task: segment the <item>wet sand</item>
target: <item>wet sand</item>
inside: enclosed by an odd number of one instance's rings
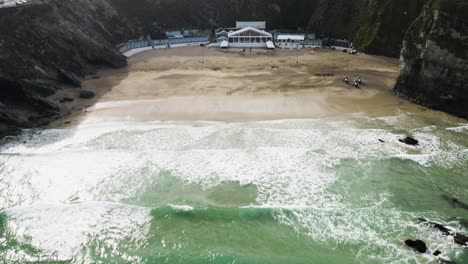
[[[222,51],[214,48],[187,47],[181,48],[142,52],[129,58],[129,66],[123,69],[109,69],[101,71],[99,79],[88,79],[83,82],[83,89],[95,91],[98,96],[91,100],[78,99],[67,105],[74,113],[70,117],[55,124],[86,122],[121,121],[184,120],[198,120],[231,122],[257,120],[312,118],[340,115],[346,113],[363,112],[372,116],[385,115],[394,112],[396,108],[406,111],[425,111],[425,109],[393,95],[392,90],[399,72],[398,59],[363,54],[352,55],[336,51],[303,49],[302,51],[280,50],[273,52],[260,51],[254,52],[235,50]],[[352,80],[358,76],[363,79],[364,85],[358,90],[342,81],[346,75]],[[76,97],[76,94],[57,94],[57,98],[65,96]],[[317,73],[333,73],[333,76],[316,76]]]

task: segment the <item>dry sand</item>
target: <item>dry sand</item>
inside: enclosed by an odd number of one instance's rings
[[[398,75],[399,68],[397,59],[362,54],[352,55],[336,51],[319,50],[285,51],[267,52],[263,51],[243,53],[237,50],[222,51],[212,48],[189,47],[166,50],[148,51],[136,55],[129,59],[129,66],[121,70],[109,69],[100,72],[100,79],[88,79],[83,82],[83,88],[97,92],[97,97],[92,100],[76,100],[66,106],[73,110],[78,110],[86,106],[93,106],[84,111],[77,111],[66,120],[61,120],[60,125],[68,120],[72,122],[182,120],[198,120],[231,122],[255,120],[310,118],[339,115],[346,113],[363,112],[373,116],[393,114],[396,108],[411,111],[425,110],[420,107],[394,96],[391,92]],[[352,79],[360,76],[365,84],[361,89],[356,89],[342,81],[346,75]],[[313,75],[322,72],[333,73],[335,76],[323,77]],[[76,94],[57,94],[57,99],[66,95],[76,97]]]

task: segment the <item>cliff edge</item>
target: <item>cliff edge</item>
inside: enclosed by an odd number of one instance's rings
[[[395,92],[399,95],[404,96],[418,103],[468,119],[468,16],[468,2],[464,0],[435,0],[428,3],[421,14],[407,31],[404,38],[400,61],[401,71],[395,87]]]
[[[133,35],[133,31],[107,0],[92,1],[78,0],[61,0],[59,1],[36,1],[27,5],[0,9],[0,138],[4,135],[17,133],[19,128],[35,127],[45,125],[52,120],[67,114],[56,102],[46,99],[60,89],[80,89],[80,77],[95,73],[98,66],[122,67],[126,65],[126,58],[114,49],[118,39],[128,39]]]

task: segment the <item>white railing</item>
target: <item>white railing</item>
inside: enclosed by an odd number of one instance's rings
[[[257,48],[265,48],[267,47],[266,43],[233,43],[230,42],[229,45],[229,47],[236,48],[248,48],[252,47]]]

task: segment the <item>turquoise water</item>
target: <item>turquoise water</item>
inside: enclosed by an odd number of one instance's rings
[[[392,116],[374,117],[358,114],[322,119],[268,121],[230,124],[213,122],[152,122],[84,124],[70,128],[25,131],[21,136],[4,141],[0,149],[0,263],[422,263],[438,263],[438,259],[430,254],[416,254],[402,243],[407,239],[423,239],[431,251],[440,250],[443,258],[468,264],[468,251],[440,232],[418,221],[418,216],[441,223],[460,233],[467,234],[468,209],[449,200],[454,197],[468,204],[468,124],[448,119],[433,119],[416,114],[399,112]],[[421,141],[416,147],[401,144],[398,139],[410,134]]]

